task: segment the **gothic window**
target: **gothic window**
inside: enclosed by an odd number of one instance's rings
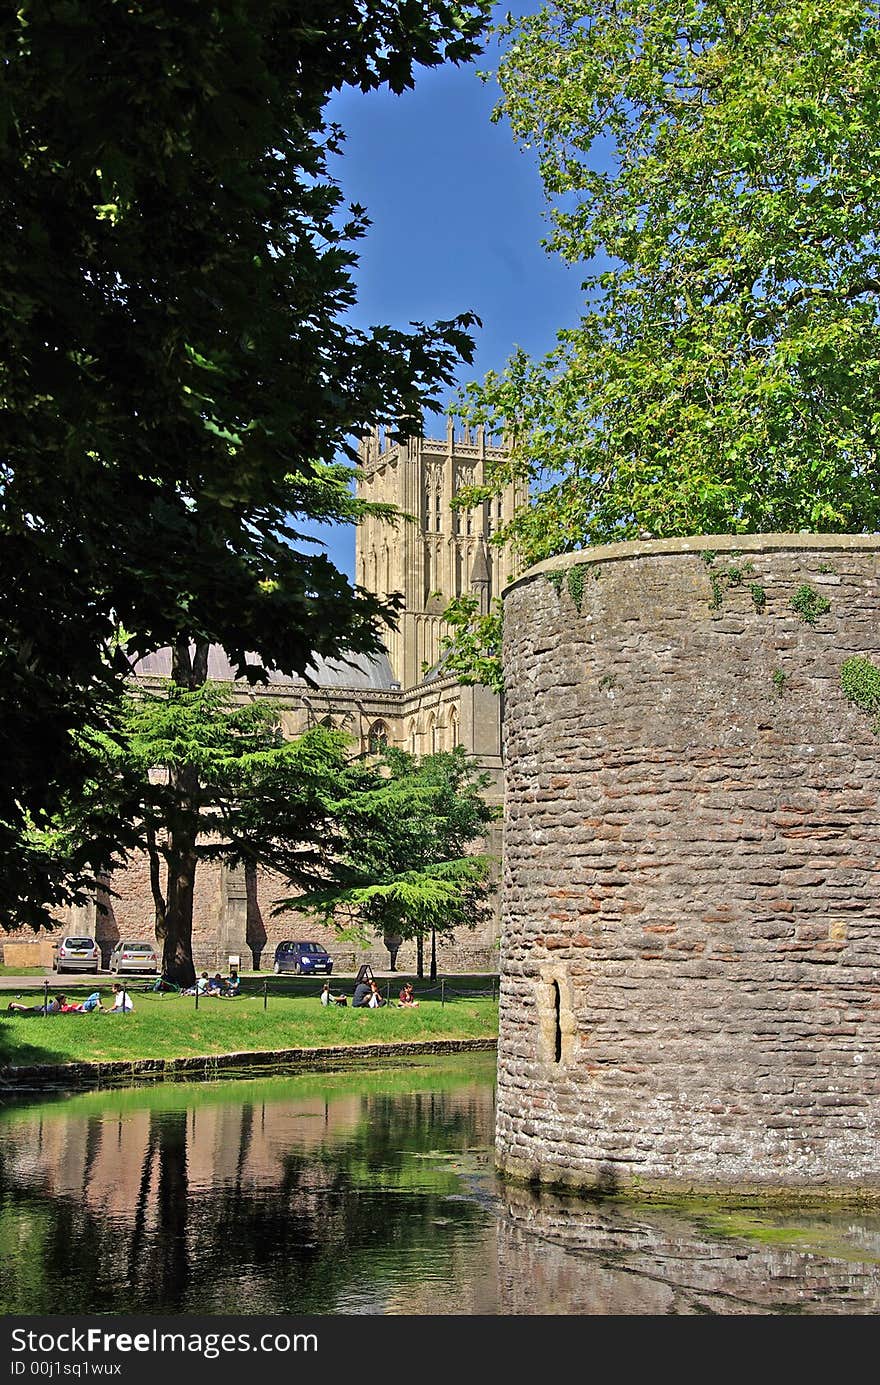
[[[430,491],[426,491],[424,499],[424,529],[429,532],[431,528],[431,496]]]
[[[442,500],[439,488],[435,495],[435,528],[438,533],[442,531]]]
[[[450,719],[449,723],[450,731],[450,740],[452,749],[459,744],[459,720],[457,711],[454,707],[450,713]]]
[[[409,723],[408,734],[408,743],[410,753],[415,754],[417,751],[417,727],[414,719]]]
[[[368,734],[368,752],[372,755],[380,755],[388,745],[389,738],[388,727],[379,719],[370,726]]]

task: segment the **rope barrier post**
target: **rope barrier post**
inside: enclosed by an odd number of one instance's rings
[[[441,982],[440,986],[441,992],[441,1006],[445,1006],[445,978],[441,978]]]
[[[44,980],[44,998],[43,1015],[45,1016],[48,1012],[49,997],[48,990],[49,985],[48,980]]]
[[[267,1008],[268,998],[268,981],[265,977],[263,981],[263,986],[264,1010],[268,1009]]]
[[[385,999],[387,1005],[390,1000],[390,980],[386,980],[386,986]]]
[[[123,982],[121,991],[122,997],[122,1011],[123,1015],[127,1015],[127,991]]]
[[[198,980],[196,980],[195,991],[195,1005],[194,1007],[196,1011],[198,1009],[199,995],[199,991]]]

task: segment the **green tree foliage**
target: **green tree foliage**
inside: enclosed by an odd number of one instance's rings
[[[345,85],[401,91],[413,84],[415,67],[469,59],[477,50],[489,0],[227,0],[134,4],[126,0],[25,0],[0,14],[0,628],[0,742],[4,767],[0,804],[0,915],[6,923],[40,918],[40,904],[64,891],[43,872],[45,853],[28,860],[23,836],[41,829],[93,771],[76,728],[110,714],[133,658],[170,643],[178,653],[174,678],[195,687],[204,673],[189,644],[220,643],[244,675],[258,680],[266,667],[302,673],[312,655],[375,648],[378,618],[393,614],[299,541],[300,521],[357,517],[338,449],[376,421],[411,428],[470,349],[470,315],[405,333],[382,327],[357,332],[345,320],[353,300],[354,245],[368,223],[363,207],[346,208],[329,166],[344,137],[324,116],[328,96]],[[82,862],[95,870],[108,855],[98,822]]]
[[[584,314],[542,361],[517,351],[505,369],[470,389],[465,415],[514,434],[514,457],[466,498],[473,504],[517,473],[532,482],[532,503],[513,521],[513,536],[529,562],[588,544],[637,537],[780,530],[859,531],[879,528],[878,442],[880,151],[880,57],[877,4],[864,0],[785,0],[758,6],[742,0],[557,0],[505,25],[498,118],[506,116],[520,145],[535,150],[553,219],[548,249],[586,270]]]
[[[89,784],[89,797],[78,801],[54,843],[63,857],[63,847],[75,849],[82,830],[77,809],[91,822],[94,802],[131,817],[134,829],[127,853],[139,848],[148,856],[158,942],[163,946],[163,973],[179,984],[189,985],[194,978],[192,952],[193,897],[199,863],[209,860],[281,869],[302,888],[322,881],[325,852],[334,848],[334,830],[328,806],[351,753],[346,735],[320,727],[291,742],[282,736],[277,707],[266,698],[237,703],[227,688],[210,682],[191,690],[169,681],[156,690],[143,689],[125,700],[114,735],[91,733],[100,746],[101,770]]]
[[[502,625],[502,602],[496,598],[487,614],[480,613],[478,597],[466,593],[450,601],[444,612],[444,619],[449,631],[441,636],[441,651],[444,673],[455,674],[464,685],[479,684],[487,686],[499,694],[503,685],[501,661]]]
[[[486,916],[489,905],[490,856],[468,852],[469,845],[484,835],[497,813],[482,796],[489,778],[477,771],[460,746],[451,751],[418,758],[392,747],[375,763],[355,762],[349,767],[330,806],[337,844],[325,859],[325,881],[321,888],[279,901],[275,911],[299,910],[354,937],[364,938],[374,933],[417,939],[419,976],[423,974],[423,941],[428,934],[432,939],[431,975],[436,975],[435,934],[473,925]]]

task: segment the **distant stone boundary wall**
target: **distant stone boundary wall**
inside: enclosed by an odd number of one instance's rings
[[[495,1039],[471,1039],[467,1040],[442,1040],[245,1052],[164,1059],[150,1059],[32,1065],[0,1065],[0,1095],[11,1096],[48,1088],[119,1085],[142,1080],[210,1080],[237,1076],[252,1077],[257,1072],[296,1072],[349,1067],[365,1061],[391,1059],[424,1054],[453,1054],[474,1051],[495,1051]]]
[[[840,664],[855,654],[880,662],[880,537],[797,534],[622,543],[550,560],[532,568],[506,590],[504,619],[506,798],[497,1136],[498,1166],[512,1177],[599,1190],[841,1188],[880,1192],[880,752],[874,716],[849,702],[840,688]]]

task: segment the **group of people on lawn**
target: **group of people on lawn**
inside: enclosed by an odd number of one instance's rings
[[[352,1001],[352,1008],[380,1008],[388,1003],[382,996],[375,979],[360,977],[356,983]],[[399,993],[398,1006],[405,1008],[416,1008],[420,1003],[414,998],[412,982],[406,982]],[[320,998],[322,1005],[326,1006],[331,1004],[346,1006],[348,1002],[346,996],[332,994],[329,980],[326,980]]]
[[[229,978],[223,978],[218,972],[211,978],[207,972],[202,972],[195,985],[182,993],[186,995],[194,995],[219,998],[237,998],[240,994],[240,980],[236,967],[231,967]]]
[[[27,1005],[12,1001],[6,1007],[10,1012],[25,1015],[47,1015],[63,1013],[129,1013],[135,1008],[131,996],[121,983],[114,983],[112,988],[113,994],[113,1003],[108,1006],[103,1005],[99,992],[93,992],[81,1002],[76,1002],[63,993],[57,993],[51,1000],[47,998],[35,1005]]]
[[[93,992],[81,1002],[76,1002],[60,993],[35,1005],[26,1005],[11,1001],[7,1007],[10,1012],[28,1015],[42,1015],[62,1013],[86,1013],[98,1011],[109,1013],[129,1013],[135,1008],[130,994],[121,983],[113,983],[113,1005],[103,1006],[98,992]],[[218,973],[212,978],[204,971],[198,979],[195,985],[182,993],[201,997],[234,998],[240,995],[240,979],[236,969],[232,967],[229,978],[224,978]],[[358,977],[351,1003],[353,1008],[379,1008],[391,1002],[382,997],[377,982],[361,972]],[[343,994],[332,994],[329,979],[325,981],[320,998],[322,1005],[347,1006],[348,1000]],[[417,1008],[420,1002],[414,997],[412,982],[407,981],[401,989],[397,1003],[401,1008]],[[157,990],[164,989],[157,983]]]
[[[106,1007],[102,1002],[99,992],[94,992],[78,1003],[64,993],[58,993],[50,999],[46,998],[38,1004],[28,1005],[13,1001],[9,1002],[7,1009],[13,1014],[30,1015],[49,1015],[65,1013],[129,1013],[135,1008],[130,992],[120,983],[113,983],[113,1003]],[[236,969],[232,967],[229,978],[222,978],[218,972],[212,979],[204,971],[195,986],[182,993],[188,995],[211,996],[225,998],[234,998],[240,994],[240,979]],[[152,989],[161,994],[166,990],[177,991],[177,987],[160,976]]]

